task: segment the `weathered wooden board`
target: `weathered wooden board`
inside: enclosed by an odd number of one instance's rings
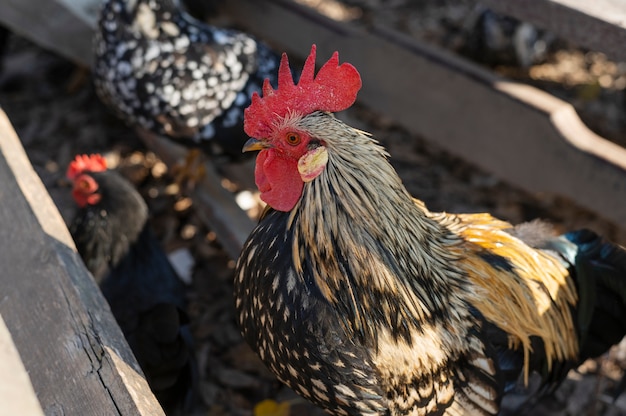
[[[481,0],[480,3],[502,13],[533,23],[577,44],[590,49],[600,51],[617,60],[626,61],[626,15],[626,0]],[[91,63],[91,47],[84,41],[91,37],[97,18],[97,12],[103,0],[1,0],[0,5],[0,22],[20,34],[37,42],[43,46],[71,59],[86,64]]]
[[[12,338],[1,315],[0,316],[0,404],[0,414],[7,415],[14,415],[43,416],[43,412],[39,403],[36,397],[27,372],[23,365],[17,349],[13,343]]]
[[[499,12],[527,21],[552,32],[578,45],[593,50],[603,52],[613,59],[626,62],[626,0],[481,0],[481,3]]]
[[[87,65],[91,65],[92,55],[92,38],[100,6],[102,0],[0,0],[0,23],[17,33],[35,42],[45,48],[55,52],[73,61]]]
[[[28,375],[41,408],[45,414],[68,415],[163,415],[161,408],[151,392],[103,296],[77,254],[71,237],[60,215],[39,178],[32,168],[20,143],[5,114],[0,109],[0,197],[2,204],[0,211],[0,239],[3,243],[0,253],[0,263],[3,269],[0,275],[0,313]],[[0,372],[0,391],[4,391],[14,380],[11,373]]]
[[[565,196],[623,226],[626,220],[626,150],[597,136],[582,123],[571,105],[539,90],[522,84],[508,81],[455,56],[382,28],[375,28],[368,32],[336,22],[286,0],[230,0],[226,4],[237,23],[300,58],[308,54],[311,44],[318,44],[318,63],[340,50],[340,60],[354,64],[362,74],[363,88],[358,97],[360,102],[394,119],[425,138],[517,185],[533,191],[548,191]]]

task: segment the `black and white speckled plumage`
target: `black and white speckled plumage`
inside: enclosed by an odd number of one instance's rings
[[[370,137],[356,130],[347,130],[351,135],[335,145],[347,145],[357,155],[379,161],[376,176],[352,168],[337,152],[317,179],[306,184],[300,200],[291,212],[268,210],[248,239],[238,261],[234,285],[239,324],[247,341],[280,380],[333,415],[369,415],[418,416],[435,414],[460,415],[461,406],[475,409],[476,416],[493,413],[473,404],[474,397],[497,396],[494,365],[483,358],[488,347],[480,339],[483,330],[481,314],[470,310],[462,295],[467,289],[462,276],[451,264],[453,260],[443,247],[432,246],[419,253],[414,242],[421,240],[420,231],[436,236],[445,244],[455,245],[454,237],[444,228],[432,223],[426,231],[404,217],[403,209],[419,212],[385,159],[384,152]],[[345,126],[327,113],[316,112],[300,120],[302,128],[318,139],[327,131],[339,131]],[[368,188],[364,179],[392,183],[388,188],[396,193],[385,204]],[[378,219],[364,215],[374,206],[382,208]],[[437,267],[426,267],[425,258],[438,260]],[[415,304],[428,305],[419,313]],[[349,192],[340,187],[346,184],[353,186]],[[485,400],[487,409],[493,404]],[[393,233],[387,227],[394,225]]]
[[[235,281],[235,293],[239,324],[247,341],[271,370],[282,381],[303,396],[324,408],[334,408],[337,415],[387,415],[384,397],[371,355],[372,346],[346,336],[345,324],[326,301],[313,281],[303,282],[292,266],[294,230],[287,227],[289,213],[271,211],[252,234],[239,260],[237,277]],[[276,253],[272,258],[264,257],[262,253]],[[267,240],[267,234],[275,237]]]
[[[210,152],[225,152],[231,155],[240,155],[242,145],[248,137],[242,132],[243,110],[249,105],[252,92],[260,90],[264,79],[276,80],[279,57],[265,45],[245,33],[211,26],[198,21],[180,10],[174,0],[106,0],[103,7],[95,40],[94,80],[99,97],[128,124],[141,127],[177,140],[200,146]]]
[[[420,201],[413,200],[387,159],[387,153],[367,134],[349,127],[328,113],[318,111],[304,115],[293,113],[275,123],[276,129],[257,141],[264,150],[277,152],[261,160],[268,175],[261,177],[260,188],[270,189],[279,182],[262,183],[270,177],[267,164],[293,157],[298,170],[305,156],[289,153],[290,138],[297,135],[307,153],[324,145],[328,157],[319,175],[305,184],[288,213],[269,207],[249,237],[237,263],[234,287],[239,323],[246,340],[280,380],[333,415],[442,416],[493,416],[499,413],[503,397],[535,371],[543,381],[541,393],[558,385],[570,368],[607,350],[626,334],[626,284],[626,250],[582,229],[559,237],[551,228],[537,222],[516,227],[485,214],[430,213]]]

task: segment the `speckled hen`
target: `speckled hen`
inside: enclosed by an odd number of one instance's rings
[[[209,153],[226,153],[232,156],[241,155],[241,147],[246,138],[242,128],[244,108],[249,105],[252,92],[259,90],[264,78],[274,79],[279,59],[269,48],[246,33],[207,25],[193,18],[181,10],[175,0],[105,0],[101,13],[95,43],[94,79],[97,93],[106,104],[131,126],[138,126],[190,145],[199,146]]]
[[[298,83],[294,83],[284,55],[276,91],[268,82],[263,88],[263,96],[254,95],[245,115],[245,130],[251,137],[243,150],[259,150],[255,171],[256,183],[268,208],[244,246],[236,268],[234,286],[239,323],[246,340],[280,380],[333,415],[454,416],[482,416],[498,414],[503,396],[534,373],[543,380],[545,388],[557,386],[569,369],[604,352],[626,334],[626,250],[585,229],[558,235],[547,223],[533,222],[515,226],[486,214],[451,214],[430,212],[421,201],[412,198],[388,160],[388,153],[367,133],[347,126],[331,113],[351,107],[361,86],[361,76],[351,64],[339,64],[337,52],[315,73],[315,48],[311,50]]]

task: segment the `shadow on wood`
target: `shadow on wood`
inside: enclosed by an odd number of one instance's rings
[[[625,3],[621,0],[507,0],[482,0],[481,3],[499,12],[527,21],[552,32],[563,38],[583,47],[603,52],[615,60],[626,61],[626,10]]]

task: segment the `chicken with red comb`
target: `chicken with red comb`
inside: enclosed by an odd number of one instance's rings
[[[142,369],[153,392],[165,410],[169,414],[190,408],[193,404],[197,373],[186,309],[186,288],[175,272],[150,227],[148,208],[143,199],[131,184],[115,171],[107,169],[105,158],[99,155],[79,155],[70,163],[66,175],[73,183],[72,195],[79,208],[69,228],[79,253],[98,284]]]
[[[585,229],[560,235],[548,224],[538,221],[515,226],[486,214],[454,214],[429,212],[424,203],[411,197],[388,159],[389,155],[371,135],[347,125],[331,114],[351,106],[361,85],[359,74],[350,64],[338,64],[337,53],[314,75],[315,46],[296,86],[290,76],[286,57],[282,58],[277,91],[265,84],[262,97],[255,95],[245,114],[245,129],[252,136],[243,151],[258,150],[254,179],[268,207],[245,244],[237,263],[234,287],[239,324],[248,343],[277,377],[303,396],[334,415],[447,416],[498,414],[503,397],[535,373],[546,392],[558,386],[569,370],[586,359],[600,355],[626,335],[626,250]]]

